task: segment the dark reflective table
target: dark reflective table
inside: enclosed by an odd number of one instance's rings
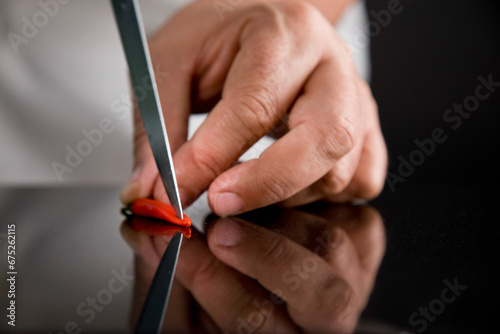
[[[212,216],[203,197],[186,211],[194,222],[191,238],[184,238],[171,297],[163,325],[166,332],[296,332],[303,328],[315,333],[335,328],[342,333],[353,328],[358,333],[476,333],[495,332],[497,303],[496,273],[499,231],[495,200],[479,189],[417,185],[403,185],[395,192],[386,191],[374,202],[354,205],[336,205],[317,203],[294,209],[271,207],[230,218]],[[1,256],[0,307],[3,311],[0,332],[75,333],[81,332],[120,333],[132,331],[160,259],[171,237],[160,233],[140,231],[120,213],[119,188],[78,187],[74,188],[5,188],[0,191],[0,248]]]

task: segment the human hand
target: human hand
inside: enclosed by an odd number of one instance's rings
[[[248,216],[218,218],[209,224],[206,237],[195,231],[190,239],[184,239],[179,256],[175,281],[163,326],[164,332],[203,332],[258,333],[277,332],[348,333],[354,330],[360,314],[368,301],[385,248],[385,232],[381,218],[377,211],[368,206],[329,206],[314,213],[293,209],[282,210],[274,208],[258,211]],[[136,322],[160,259],[170,240],[160,236],[149,236],[132,231],[128,224],[124,224],[122,230],[124,237],[136,253],[136,281],[133,318]],[[271,218],[264,228],[252,222],[256,218],[261,225],[266,216]]]
[[[165,25],[149,42],[154,67],[169,73],[158,85],[176,172],[181,200],[187,206],[208,187],[208,201],[213,211],[221,216],[235,214],[279,202],[290,207],[322,199],[333,201],[347,201],[357,198],[371,199],[381,191],[385,177],[387,154],[378,119],[377,108],[368,86],[357,74],[346,47],[328,20],[313,6],[303,1],[268,2],[255,0],[242,2],[221,21],[213,8],[212,2],[202,0],[189,5]],[[140,117],[136,110],[135,117],[134,171],[120,198],[125,203],[144,196],[168,202]],[[270,132],[286,114],[289,131],[256,159],[233,166],[239,157],[256,141]],[[191,139],[186,142],[188,118],[191,112],[209,110],[210,114]]]

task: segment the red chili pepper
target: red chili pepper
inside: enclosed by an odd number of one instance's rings
[[[173,225],[174,224],[166,224],[162,222],[156,220],[135,216],[128,219],[128,222],[135,231],[146,233],[150,235],[158,235],[173,236],[177,232],[181,232],[185,237],[190,238],[191,236],[191,230],[189,227]]]
[[[150,199],[139,199],[134,201],[130,204],[122,211],[126,214],[130,214],[130,212],[135,215],[146,217],[157,218],[155,219],[165,220],[174,224],[188,227],[191,226],[191,220],[188,216],[184,214],[184,219],[179,219],[176,215],[173,207],[165,203],[156,200]]]

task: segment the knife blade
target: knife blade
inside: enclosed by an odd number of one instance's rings
[[[160,333],[162,327],[163,321],[169,298],[176,265],[183,235],[181,232],[176,232],[167,247],[156,272],[146,299],[142,312],[134,333],[141,334]]]
[[[111,0],[122,43],[130,72],[131,81],[134,87],[141,87],[150,89],[143,89],[144,95],[137,99],[138,106],[160,175],[170,202],[173,207],[178,218],[183,219],[183,212],[180,200],[170,148],[162,110],[146,37],[143,26],[139,7],[136,0]]]

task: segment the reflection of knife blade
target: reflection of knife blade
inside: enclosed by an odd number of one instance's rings
[[[172,238],[161,260],[152,283],[145,303],[143,307],[142,312],[137,325],[135,333],[141,334],[160,333],[166,309],[174,276],[175,270],[183,234],[177,231]]]
[[[182,205],[181,206],[169,144],[160,103],[153,69],[138,6],[136,0],[112,0],[113,7],[130,72],[131,79],[135,89],[141,88],[141,96],[136,98],[148,138],[168,197],[178,218],[183,219]]]
[[[160,103],[153,69],[138,6],[136,0],[111,0],[129,68],[132,83],[136,89],[142,88],[143,95],[136,98],[146,132],[168,197],[178,218],[183,219],[183,213],[180,201],[172,158]],[[177,231],[171,240],[163,256],[151,286],[136,329],[136,333],[160,333],[171,289],[183,234]]]

